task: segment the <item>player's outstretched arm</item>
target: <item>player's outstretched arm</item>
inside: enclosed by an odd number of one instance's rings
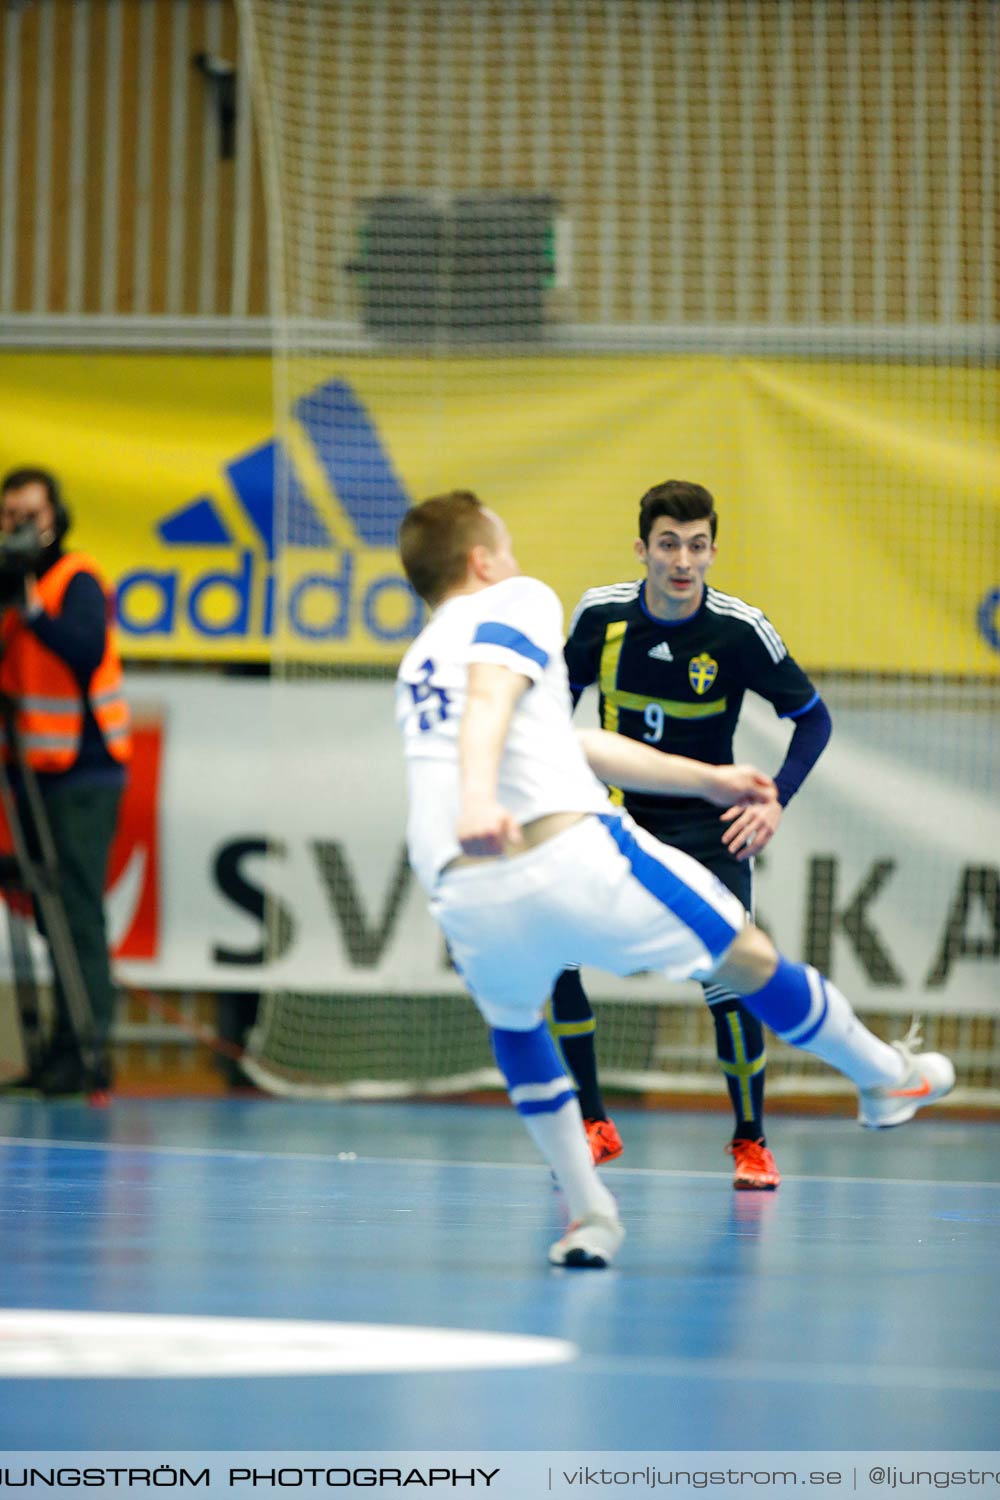
[[[605,730],[579,730],[578,734],[590,767],[603,782],[631,791],[657,794],[701,797],[721,807],[728,808],[776,801],[777,793],[773,780],[755,767],[747,765],[716,766],[663,752],[620,735]]]
[[[468,669],[467,699],[459,734],[459,761],[461,800],[457,832],[458,841],[464,853],[472,855],[497,855],[510,845],[521,842],[521,831],[515,819],[499,802],[497,794],[499,767],[512,716],[517,703],[530,684],[529,679],[500,664],[473,662]]]

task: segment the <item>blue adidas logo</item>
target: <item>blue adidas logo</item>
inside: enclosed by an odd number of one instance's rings
[[[422,622],[422,605],[398,568],[359,580],[358,549],[339,544],[310,498],[284,445],[270,441],[234,458],[223,471],[259,544],[255,549],[241,548],[209,495],[200,496],[161,520],[155,529],[164,546],[180,548],[217,548],[235,553],[235,566],[192,575],[181,568],[131,570],[116,581],[119,625],[124,637],[172,637],[183,623],[207,639],[269,639],[283,626],[301,640],[342,642],[362,634],[372,641],[391,645],[414,637]],[[308,435],[317,461],[363,549],[394,549],[400,520],[411,502],[369,413],[346,381],[331,380],[298,399],[292,411]],[[287,548],[325,552],[324,567],[296,574],[285,598],[279,597],[274,566]]]

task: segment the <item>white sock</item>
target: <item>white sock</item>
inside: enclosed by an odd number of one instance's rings
[[[522,1118],[529,1132],[551,1167],[566,1197],[571,1219],[575,1221],[593,1214],[618,1219],[617,1206],[613,1197],[600,1180],[593,1163],[578,1102],[574,1097],[555,1111],[523,1114]]]
[[[816,1003],[805,1020],[789,1032],[780,1034],[784,1040],[817,1056],[848,1077],[860,1088],[892,1085],[901,1081],[905,1066],[898,1051],[874,1035],[857,1016],[844,996],[828,979],[821,978],[815,970],[807,969]],[[821,1014],[824,1001],[827,1008],[818,1029],[808,1034],[816,1024],[817,1014]],[[800,1034],[808,1037],[803,1043],[796,1040]]]

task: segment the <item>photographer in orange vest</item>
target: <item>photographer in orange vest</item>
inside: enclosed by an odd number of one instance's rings
[[[109,1040],[116,994],[110,970],[104,908],[105,877],[131,750],[128,709],[123,694],[121,666],[111,628],[113,598],[95,562],[83,552],[62,549],[71,521],[54,476],[42,468],[23,467],[9,472],[0,483],[0,689],[14,700],[23,757],[35,773],[52,831],[59,867],[59,888],[94,1019],[97,1064],[84,1065],[56,967],[53,962],[55,1016],[49,1050],[27,1081],[48,1096],[103,1091],[111,1086]],[[16,794],[20,785],[16,766],[10,767]]]

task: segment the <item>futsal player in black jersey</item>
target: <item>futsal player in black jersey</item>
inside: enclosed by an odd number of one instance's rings
[[[615,793],[642,828],[700,860],[753,912],[753,859],[776,833],[784,809],[817,761],[831,734],[830,716],[817,691],[760,609],[709,586],[705,577],[716,555],[717,518],[711,493],[699,484],[673,480],[653,486],[641,499],[636,554],[646,570],[644,579],[587,590],[575,611],[564,653],[575,703],[590,684],[599,686],[601,726],[664,750],[719,765],[733,761],[733,735],[747,690],[766,698],[793,727],[785,760],[775,776],[779,802],[720,813],[706,801]],[[735,1113],[735,1131],[727,1150],[734,1156],[734,1188],[772,1191],[781,1180],[763,1130],[765,1047],[761,1024],[732,992],[708,980],[703,988],[715,1022],[718,1055]],[[622,1141],[601,1100],[595,1058],[593,1013],[576,969],[564,971],[553,991],[551,1025],[575,1078],[595,1163],[621,1154]]]

